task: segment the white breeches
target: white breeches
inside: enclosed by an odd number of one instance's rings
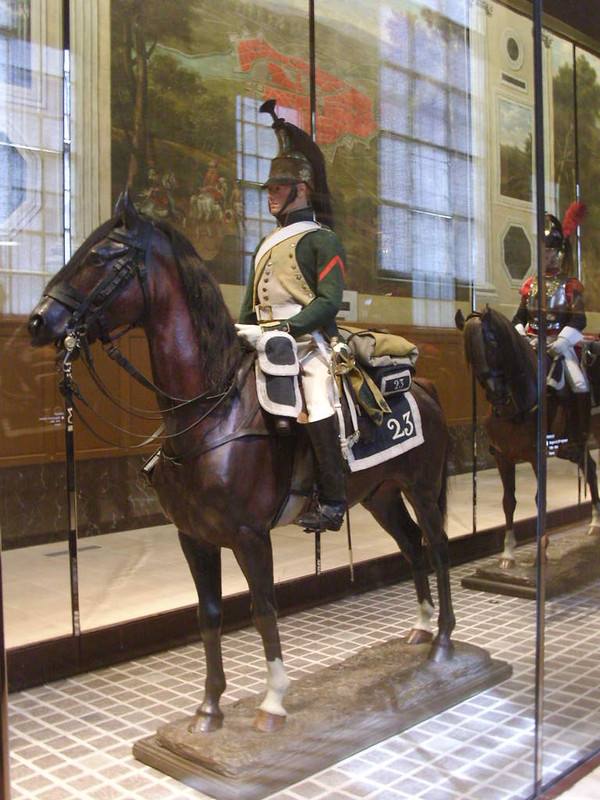
[[[315,422],[332,416],[335,412],[335,391],[329,365],[331,356],[329,347],[324,343],[317,344],[310,334],[297,339],[298,356],[301,367],[301,383],[309,422]]]
[[[574,348],[570,347],[567,354],[564,358],[564,363],[565,377],[569,386],[574,393],[580,393],[589,392],[590,390],[587,378],[581,367],[575,352]]]

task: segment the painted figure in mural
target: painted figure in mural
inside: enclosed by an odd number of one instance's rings
[[[232,219],[240,233],[243,233],[244,219],[243,194],[241,188],[241,183],[239,179],[234,182],[229,200]]]
[[[248,283],[239,316],[238,334],[253,347],[266,326],[289,332],[296,340],[301,368],[302,386],[308,422],[306,426],[315,455],[319,504],[316,510],[299,518],[296,522],[309,530],[340,530],[346,507],[346,493],[344,467],[334,406],[335,392],[331,370],[331,339],[338,335],[336,317],[341,307],[345,276],[345,253],[340,239],[333,231],[332,209],[323,156],[318,147],[306,133],[275,115],[273,101],[267,101],[260,109],[272,114],[280,151],[272,161],[269,176],[263,187],[267,190],[269,210],[279,226],[261,241],[254,254]]]
[[[139,207],[141,212],[157,219],[165,219],[175,222],[181,222],[183,216],[177,205],[174,194],[177,185],[177,181],[174,175],[168,172],[162,177],[155,168],[151,167],[148,171],[148,187],[140,192]]]
[[[547,379],[548,386],[557,391],[567,390],[570,396],[567,413],[567,430],[569,441],[576,446],[584,444],[587,440],[591,402],[590,387],[575,348],[582,341],[586,318],[583,296],[584,286],[574,274],[574,261],[570,239],[585,216],[586,208],[584,203],[571,203],[566,212],[563,224],[553,215],[545,214],[545,260],[548,354],[552,360]],[[512,323],[522,335],[532,335],[531,344],[537,345],[538,321],[538,291],[537,278],[531,277],[525,281],[520,291],[521,301]]]
[[[213,159],[210,160],[203,182],[203,187],[217,205],[223,207],[225,202],[226,186],[226,182],[219,174],[217,167],[217,162]]]

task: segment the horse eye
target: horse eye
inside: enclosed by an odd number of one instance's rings
[[[127,249],[127,245],[119,244],[116,245],[108,243],[109,244],[99,244],[90,250],[89,255],[91,262],[96,265],[103,265],[111,260],[121,256]]]

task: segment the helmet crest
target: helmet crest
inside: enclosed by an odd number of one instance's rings
[[[333,228],[333,217],[330,192],[328,187],[324,157],[318,146],[305,131],[277,116],[275,112],[276,99],[269,99],[261,105],[259,111],[270,114],[274,120],[272,126],[277,136],[279,147],[279,153],[272,161],[268,179],[263,185],[263,189],[276,183],[287,184],[306,183],[311,193],[311,204],[314,210],[316,219],[323,224]]]

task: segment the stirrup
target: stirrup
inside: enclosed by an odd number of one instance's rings
[[[316,532],[321,532],[326,530],[339,531],[343,522],[346,510],[346,504],[320,504],[316,509],[296,519],[294,523],[303,527],[305,531],[309,533]]]

